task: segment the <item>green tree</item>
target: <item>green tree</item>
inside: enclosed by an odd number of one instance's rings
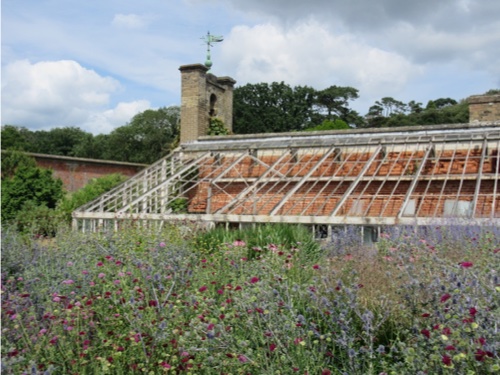
[[[31,141],[33,137],[32,132],[27,129],[23,127],[19,127],[11,125],[3,125],[1,131],[1,146],[2,150],[8,150],[29,151]]]
[[[349,107],[349,102],[358,98],[359,97],[357,89],[350,87],[343,87],[334,85],[316,93],[315,103],[318,108],[319,112],[326,112],[326,119],[331,120],[336,119],[340,119],[348,123],[349,114],[353,111]]]
[[[88,145],[92,144],[93,135],[76,127],[64,127],[60,128],[54,128],[48,131],[38,131],[34,132],[34,144],[31,146],[29,151],[37,153],[66,156],[79,157],[93,157],[92,153],[89,150]]]
[[[48,208],[55,208],[57,201],[63,197],[63,184],[61,180],[53,178],[51,170],[44,169],[36,167],[34,160],[25,155],[21,155],[16,151],[3,153],[2,158],[2,174],[1,187],[2,191],[1,210],[1,217],[3,222],[12,220],[27,202],[31,202],[36,206],[45,206]]]
[[[283,82],[274,82],[271,84],[266,83],[250,84],[236,88],[234,92],[234,101],[233,114],[234,112],[233,131],[236,134],[266,133],[273,132],[282,132],[300,130],[310,125],[312,120],[315,90],[306,86],[298,86],[293,88]]]
[[[334,120],[325,120],[319,125],[305,129],[305,131],[318,131],[331,130],[335,130],[350,129],[350,127],[345,121],[338,119]]]
[[[124,126],[118,128],[111,132],[108,137],[102,137],[97,141],[101,142],[105,139],[107,142],[107,146],[103,153],[102,157],[109,160],[123,161],[141,163],[152,163],[164,156],[172,149],[178,136],[179,132],[178,126],[180,115],[180,108],[176,106],[152,110],[147,110],[134,116],[130,123]]]

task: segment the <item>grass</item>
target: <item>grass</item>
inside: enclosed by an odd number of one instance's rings
[[[320,247],[303,227],[263,225],[241,231],[218,230],[197,232],[187,225],[167,226],[161,233],[127,227],[116,233],[85,234],[61,231],[53,241],[35,241],[8,230],[2,231],[2,374],[255,374],[486,374],[500,371],[498,329],[500,282],[500,237],[496,228],[438,228],[424,232],[411,228],[385,231],[375,250],[362,248],[353,238],[342,238]]]

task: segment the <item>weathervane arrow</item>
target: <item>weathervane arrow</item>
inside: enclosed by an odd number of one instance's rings
[[[213,43],[223,42],[223,36],[219,36],[211,35],[208,31],[206,36],[201,38],[207,45],[207,58],[205,62],[205,66],[210,69],[213,64],[211,60],[211,53],[210,48],[213,47]]]

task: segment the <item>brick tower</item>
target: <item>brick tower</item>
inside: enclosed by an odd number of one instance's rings
[[[198,137],[207,135],[209,121],[211,117],[216,117],[222,120],[226,128],[231,132],[232,130],[232,123],[233,89],[236,81],[229,77],[217,77],[212,74],[208,73],[208,68],[201,64],[192,64],[188,65],[184,65],[179,68],[181,72],[181,123],[180,130],[181,134],[180,139],[181,143],[196,141]]]

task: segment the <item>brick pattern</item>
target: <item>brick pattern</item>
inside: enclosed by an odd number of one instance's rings
[[[401,213],[408,192],[417,172],[421,169],[418,181],[410,197],[415,203],[415,215],[419,217],[443,217],[447,200],[473,202],[476,190],[476,183],[483,150],[477,147],[470,149],[438,150],[425,161],[425,165],[421,166],[426,152],[422,149],[406,151],[393,151],[377,156],[361,178],[356,180],[373,155],[368,152],[333,153],[321,161],[325,153],[313,151],[299,155],[263,155],[259,157],[248,155],[242,158],[238,155],[214,156],[198,167],[199,179],[203,180],[189,192],[189,213],[226,213],[244,215],[270,215],[280,202],[285,199],[285,203],[274,214],[281,215],[330,216],[335,209],[337,214],[362,217],[394,217]],[[493,210],[497,218],[500,213],[499,198],[493,207],[495,185],[493,179],[485,179],[481,183],[477,198],[475,217],[490,217]],[[497,167],[498,150],[491,150],[483,163],[482,176],[494,174]],[[356,181],[357,185],[341,206],[337,207],[349,188]],[[286,196],[300,181],[301,185],[291,196]],[[280,157],[280,163],[273,169],[269,169]],[[243,192],[247,193],[239,200],[235,199]],[[259,184],[254,182],[265,173]],[[309,173],[309,179],[304,179]]]
[[[85,186],[90,180],[115,173],[119,173],[130,178],[146,167],[146,165],[136,164],[130,164],[108,161],[100,161],[71,158],[57,157],[52,157],[48,155],[43,156],[34,156],[36,162],[39,167],[53,170],[53,176],[62,180],[64,188],[68,191],[73,192]]]

